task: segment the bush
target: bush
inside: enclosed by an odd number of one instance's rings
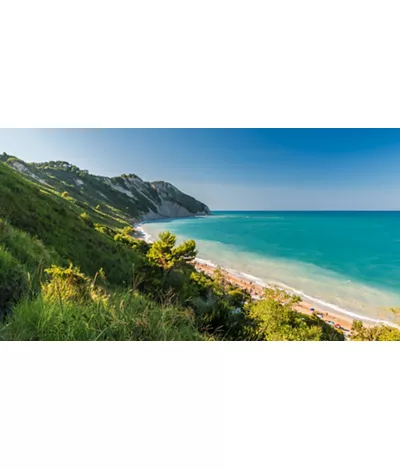
[[[79,268],[70,265],[70,268],[62,268],[54,265],[50,268],[44,271],[50,276],[50,281],[42,286],[43,297],[51,301],[56,301],[62,304],[67,303],[83,304],[94,300],[98,301],[107,302],[107,295],[99,288],[95,286],[96,277],[94,281],[80,272]],[[99,275],[104,278],[103,272]]]
[[[13,256],[0,245],[0,317],[9,312],[11,307],[26,293],[28,292],[28,275],[24,268],[17,261]]]
[[[123,235],[132,236],[132,235],[134,232],[134,231],[133,227],[129,226],[125,226],[122,230],[121,232]]]
[[[200,272],[192,271],[190,274],[186,273],[186,277],[189,277],[190,283],[185,286],[180,298],[193,308],[196,315],[197,324],[200,330],[213,334],[216,338],[234,340],[238,340],[243,339],[243,331],[244,319],[243,315],[244,303],[250,299],[250,296],[243,290],[234,286],[228,282],[222,285],[220,277],[214,278]],[[240,307],[240,314],[234,312]]]
[[[386,325],[370,327],[365,327],[361,321],[357,320],[353,322],[351,332],[351,340],[356,341],[400,341],[400,330],[396,328],[390,327]]]
[[[315,315],[311,316],[299,313],[293,309],[301,299],[296,296],[292,296],[279,289],[265,289],[265,299],[255,303],[251,306],[246,316],[247,324],[245,328],[247,339],[254,340],[281,341],[333,341],[344,340],[344,335],[324,322]]]
[[[122,233],[119,233],[114,236],[114,241],[122,243],[126,245],[131,248],[133,248],[135,245],[135,240],[130,236],[126,235]]]

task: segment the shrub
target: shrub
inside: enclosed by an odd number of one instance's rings
[[[114,240],[117,242],[123,243],[124,244],[131,248],[133,248],[135,245],[135,240],[130,236],[126,235],[122,233],[119,233],[114,236]]]
[[[358,341],[400,341],[400,329],[392,327],[386,325],[370,327],[364,327],[362,321],[357,320],[353,322],[351,332],[351,340]]]
[[[298,296],[291,296],[279,289],[265,289],[265,299],[255,303],[251,306],[246,316],[247,323],[246,328],[247,339],[254,340],[281,341],[323,341],[344,340],[343,334],[328,325],[323,321],[319,319],[316,315],[312,316],[302,314],[294,310],[300,299]]]
[[[121,232],[123,235],[132,236],[132,235],[134,232],[134,231],[133,227],[129,226],[125,226],[122,230]]]
[[[95,281],[92,282],[91,279],[80,272],[79,268],[70,265],[69,268],[62,268],[54,265],[50,268],[44,271],[50,276],[49,282],[42,285],[43,297],[51,301],[57,301],[61,303],[69,303],[82,304],[90,302],[92,300],[107,302],[107,295],[99,288],[95,286]],[[99,274],[103,277],[103,273]]]

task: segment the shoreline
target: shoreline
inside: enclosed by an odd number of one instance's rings
[[[262,282],[253,276],[242,273],[237,273],[230,269],[217,266],[198,258],[196,258],[193,264],[197,270],[209,275],[213,276],[216,269],[220,270],[225,280],[249,292],[254,300],[262,300],[265,287],[274,287]],[[317,306],[316,303],[302,298],[301,303],[293,309],[301,313],[311,315],[314,313],[324,315],[320,318],[327,322],[332,322],[339,325],[345,334],[349,334],[351,329],[352,324],[355,319],[347,315],[331,311],[325,311]],[[363,320],[364,325],[372,326],[372,321],[370,325],[367,320]],[[293,294],[289,289],[288,293]]]
[[[359,320],[363,322],[364,326],[373,327],[373,326],[384,325],[400,329],[400,325],[387,321],[378,319],[370,318],[355,312],[351,312],[325,301],[321,299],[317,299],[303,292],[289,286],[269,283],[269,284],[250,274],[239,272],[224,266],[219,266],[211,261],[200,258],[195,258],[193,264],[197,270],[203,271],[212,276],[215,270],[219,268],[229,282],[247,290],[252,289],[256,295],[251,297],[261,300],[264,288],[269,287],[277,287],[293,295],[299,295],[302,299],[301,304],[295,309],[301,313],[308,314],[318,313],[323,314],[323,320],[329,322],[333,322],[340,325],[345,332],[349,332],[354,321]],[[142,221],[134,224],[135,229],[141,233],[144,240],[150,244],[152,241],[152,236],[145,231],[142,225],[154,221]]]

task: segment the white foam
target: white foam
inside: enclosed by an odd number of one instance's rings
[[[142,234],[144,240],[148,243],[152,243],[152,236],[144,230],[141,223],[136,223],[138,224],[134,224],[134,229]]]
[[[201,264],[202,264],[215,268],[217,268],[217,265],[211,261],[196,257],[195,260],[197,262]]]

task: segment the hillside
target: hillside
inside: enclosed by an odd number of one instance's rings
[[[136,258],[135,253],[122,245],[114,243],[106,233],[102,233],[102,227],[107,227],[109,231],[125,227],[127,223],[121,218],[107,214],[69,197],[63,197],[53,189],[30,181],[4,164],[0,163],[0,246],[3,242],[5,246],[19,260],[23,253],[15,253],[16,249],[29,251],[33,241],[44,246],[49,255],[40,255],[37,260],[38,265],[46,259],[48,267],[50,262],[66,264],[70,262],[81,267],[84,272],[92,276],[101,268],[106,270],[109,281],[115,284],[124,283],[131,275],[131,266]],[[20,238],[22,243],[12,243]],[[81,216],[86,213],[87,218]]]
[[[133,174],[110,179],[90,175],[65,163],[27,164],[7,155],[6,163],[0,162],[0,340],[281,340],[343,341],[344,336],[315,315],[307,316],[294,311],[298,298],[287,295],[282,301],[282,292],[266,289],[263,301],[252,300],[250,292],[226,280],[216,270],[215,277],[196,271],[193,262],[197,254],[195,241],[188,240],[177,246],[175,236],[168,232],[160,234],[158,240],[150,244],[135,236],[131,222],[143,217],[180,216],[208,211],[207,207],[165,182],[145,183]],[[355,340],[398,340],[398,330],[380,328],[373,332],[359,324],[354,332]],[[138,207],[133,187],[142,187],[142,206]],[[100,191],[108,202],[100,202]]]
[[[151,182],[146,182],[134,174],[123,175],[111,178],[103,176],[96,176],[67,162],[61,161],[53,161],[42,163],[28,163],[14,156],[3,153],[0,157],[0,161],[17,171],[27,179],[43,187],[61,194],[66,193],[79,203],[88,205],[92,207],[101,206],[103,212],[111,216],[117,216],[132,223],[139,220],[153,220],[166,218],[185,217],[196,215],[210,215],[210,210],[205,204],[182,192],[171,184],[163,181]]]
[[[139,217],[142,213],[133,204],[124,211],[109,204],[91,205],[99,200],[93,193],[88,198],[85,191],[78,191],[65,179],[75,172],[84,183],[78,187],[93,190],[96,178],[66,167],[62,181],[48,175],[56,169],[38,172],[33,166],[7,158],[7,164],[0,162],[0,340],[200,340],[227,335],[229,327],[224,325],[226,314],[230,322],[237,321],[229,314],[241,299],[234,288],[232,295],[203,276],[197,275],[192,265],[187,263],[196,255],[195,243],[190,241],[175,247],[175,238],[168,234],[160,246],[151,246],[144,241],[133,237],[131,219],[134,209]],[[158,182],[151,186],[156,203],[153,216],[158,207],[168,207],[167,198],[175,205],[189,213],[205,206],[166,183]],[[111,196],[121,195],[117,202],[123,200],[121,192],[112,188],[107,194]],[[135,178],[131,175],[121,179],[126,180]]]
[[[132,228],[119,211],[102,211],[102,207],[93,207],[81,197],[76,199],[60,192],[31,176],[27,177],[0,161],[0,340],[193,340],[204,339],[185,307],[164,302],[161,283],[163,279],[162,270],[146,261],[145,252],[150,248],[144,241],[131,237]]]

